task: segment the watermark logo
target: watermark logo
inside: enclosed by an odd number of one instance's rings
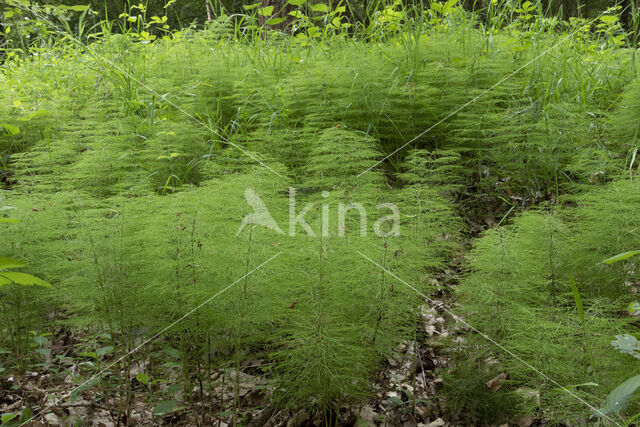
[[[367,221],[371,215],[361,203],[340,203],[332,210],[329,203],[306,203],[299,211],[296,202],[296,189],[290,187],[288,205],[288,235],[294,237],[299,229],[311,237],[315,237],[319,234],[325,237],[336,235],[344,238],[347,228],[347,215],[352,211],[357,212],[360,220],[359,235],[365,237],[369,229]],[[255,190],[251,188],[246,188],[244,193],[247,203],[253,208],[253,212],[244,217],[236,235],[240,234],[246,226],[253,224],[263,226],[280,234],[285,234],[273,217],[264,202]],[[400,213],[397,205],[390,203],[381,203],[376,205],[376,219],[373,225],[373,233],[379,237],[396,237],[400,235]],[[319,208],[321,215],[321,230],[315,230],[310,226],[305,217],[313,208]],[[330,217],[333,210],[337,216],[337,227],[331,229]],[[326,199],[330,197],[330,192],[322,191],[322,197]]]
[[[236,234],[236,236],[240,234],[245,227],[250,224],[255,224],[264,226],[280,234],[285,234],[273,218],[265,204],[257,193],[251,188],[246,188],[244,193],[247,203],[252,207],[254,211],[244,217],[241,225]]]

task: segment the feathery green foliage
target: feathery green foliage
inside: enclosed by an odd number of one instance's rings
[[[626,378],[634,363],[611,351],[609,342],[614,335],[635,330],[631,318],[610,315],[625,307],[634,299],[627,289],[636,285],[633,258],[611,267],[600,262],[625,248],[638,246],[637,226],[638,184],[634,181],[619,181],[576,197],[576,208],[555,208],[539,212],[529,212],[518,217],[514,224],[492,230],[478,241],[473,253],[472,272],[459,289],[468,321],[565,387],[585,382],[588,377],[600,385],[596,388],[571,389],[587,401],[600,397]],[[560,418],[576,413],[579,403],[574,398],[558,391],[553,385],[544,385],[544,379],[532,370],[505,355],[486,347],[489,353],[499,355],[501,367],[508,372],[515,386],[539,384],[542,406],[552,400]],[[584,319],[577,315],[571,283],[574,277],[584,310]],[[584,342],[581,330],[587,330]],[[533,409],[530,401],[527,412]],[[584,367],[582,372],[576,366]]]
[[[287,23],[298,28],[291,36],[271,31],[266,8],[231,18],[223,14],[201,31],[167,29],[134,4],[117,22],[102,22],[102,32],[87,49],[59,38],[42,17],[42,46],[30,45],[32,56],[11,55],[2,66],[0,84],[0,179],[21,222],[0,231],[0,257],[24,259],[31,271],[55,284],[28,301],[27,317],[6,322],[12,349],[22,357],[29,337],[50,330],[45,318],[50,314],[63,325],[91,333],[80,349],[93,361],[73,379],[81,384],[109,360],[119,361],[95,381],[110,383],[121,403],[117,415],[130,413],[134,380],[126,374],[136,362],[152,360],[153,375],[177,375],[185,404],[215,389],[210,372],[221,368],[234,382],[232,423],[240,422],[239,373],[257,354],[264,359],[275,402],[289,408],[306,407],[330,425],[340,405],[361,402],[370,392],[372,374],[400,342],[415,334],[415,310],[435,288],[435,276],[447,267],[467,228],[460,216],[469,213],[525,209],[512,223],[487,231],[472,251],[471,270],[460,287],[462,309],[472,324],[589,402],[605,396],[635,365],[609,349],[612,336],[633,331],[630,319],[615,314],[633,300],[635,259],[609,266],[599,261],[640,246],[637,237],[637,90],[635,56],[623,48],[625,34],[615,10],[595,21],[558,21],[531,3],[492,2],[482,19],[451,1],[422,10],[386,4],[351,29],[344,18],[345,6],[298,8]],[[583,417],[580,403],[546,383],[515,359],[500,357],[500,368],[510,374],[509,388],[495,395],[482,388],[495,369],[483,363],[496,358],[496,349],[472,338],[462,346],[463,357],[474,361],[454,371],[443,392],[451,397],[449,411],[475,411],[473,422],[492,422],[496,411],[514,412],[518,385],[539,388],[541,403],[524,399],[519,410],[530,413],[543,408],[555,420]],[[246,202],[257,195],[278,225],[267,228],[246,219],[252,208]],[[121,25],[122,34],[109,34],[111,25]],[[579,294],[584,316],[575,315]],[[160,331],[162,336],[147,344],[144,340]],[[173,359],[160,364],[160,351]],[[412,290],[383,269],[414,286]],[[191,411],[206,420],[195,403]],[[589,389],[585,379],[600,385]]]

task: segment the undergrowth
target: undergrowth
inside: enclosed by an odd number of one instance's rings
[[[638,368],[636,363],[613,351],[610,343],[615,335],[637,332],[634,318],[626,314],[628,305],[635,301],[636,274],[633,260],[619,265],[606,265],[601,262],[638,245],[637,224],[638,183],[627,179],[601,187],[574,198],[575,207],[551,207],[519,215],[512,224],[488,231],[476,244],[472,255],[471,272],[459,289],[466,320],[558,383],[552,384],[529,367],[501,353],[497,356],[495,349],[484,345],[484,338],[474,337],[463,346],[462,353],[481,354],[482,364],[493,364],[492,369],[495,373],[506,371],[509,375],[512,389],[533,388],[539,393],[539,399],[525,399],[523,412],[528,413],[545,410],[550,404],[556,409],[558,417],[569,419],[582,416],[581,403],[560,388],[559,384],[597,407],[602,405],[600,399]],[[584,310],[585,326],[581,324],[571,286],[572,279],[576,283]]]
[[[153,40],[150,33],[103,34],[86,49],[62,42],[30,47],[34,56],[14,56],[3,64],[0,79],[0,178],[17,225],[0,230],[0,255],[25,259],[31,271],[53,283],[52,289],[1,288],[1,293],[28,306],[13,305],[0,342],[13,355],[0,359],[9,369],[24,369],[30,351],[67,327],[87,334],[72,355],[84,362],[72,378],[78,385],[99,372],[99,378],[78,392],[101,384],[104,395],[118,398],[112,411],[119,420],[132,413],[132,392],[139,382],[165,397],[177,392],[199,423],[212,423],[217,416],[201,400],[231,382],[235,390],[227,420],[244,421],[239,395],[240,373],[250,366],[268,379],[269,396],[282,408],[308,408],[330,425],[342,405],[361,404],[370,396],[372,374],[402,341],[414,336],[416,308],[425,303],[415,291],[371,263],[364,255],[427,295],[435,291],[437,274],[445,270],[475,222],[500,223],[475,242],[470,271],[460,285],[461,308],[469,322],[590,403],[599,401],[636,366],[611,350],[610,337],[635,328],[620,311],[635,299],[635,263],[603,266],[601,260],[637,247],[637,85],[635,57],[621,45],[619,20],[559,22],[525,8],[509,10],[514,22],[490,23],[450,2],[420,15],[392,4],[366,26],[348,33],[337,7],[320,37],[310,19],[291,37],[222,16],[201,30],[185,29]],[[557,420],[584,418],[585,408],[517,361],[497,353],[485,342],[471,335],[459,350],[464,362],[450,374],[443,390],[449,412],[473,412],[470,421],[488,423],[522,411]],[[258,196],[274,219],[267,228],[244,220]],[[498,394],[488,391],[483,383],[502,370],[509,374],[509,385]],[[585,323],[578,318],[570,283],[574,278],[585,306]],[[161,337],[136,351],[146,338],[175,322]],[[35,352],[32,363],[51,363],[51,357]],[[129,377],[132,366],[143,366],[145,377]],[[523,397],[525,387],[539,393],[540,401]],[[74,359],[58,354],[61,366],[73,366]],[[301,222],[294,219],[306,205],[311,206]],[[223,369],[222,385],[211,373]],[[293,223],[289,206],[295,195]]]

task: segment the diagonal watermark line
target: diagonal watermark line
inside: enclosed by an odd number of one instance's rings
[[[35,420],[45,412],[71,396],[75,392],[90,384],[94,380],[99,377],[105,372],[139,350],[194,313],[228,290],[236,284],[252,274],[283,253],[280,251],[221,290],[197,306],[169,325],[162,329],[127,353],[116,360],[104,368],[84,382],[73,389],[65,396],[61,398],[54,404],[47,405],[35,414],[27,421],[19,425],[19,427]]]
[[[467,107],[498,87],[505,82],[518,73],[523,70],[536,61],[547,54],[572,37],[572,33],[564,38],[529,61],[475,97],[465,103],[431,126],[427,129],[420,133],[404,144],[356,176],[359,177],[365,174],[386,160],[423,136]]]
[[[534,366],[524,360],[519,356],[486,334],[471,325],[447,308],[443,307],[443,310],[457,321],[461,323],[468,328],[481,336],[504,352],[511,356],[524,365],[538,374],[542,377],[556,386],[566,393],[585,405],[590,409],[600,416],[606,419],[617,426],[622,427],[622,425],[608,416],[579,396],[556,381]],[[357,249],[357,251],[360,255],[382,270],[390,275],[411,289],[430,303],[434,303],[434,300],[418,290],[413,286],[396,275]]]
[[[59,34],[83,48],[97,58],[105,62],[111,67],[131,79],[152,94],[173,107],[217,136],[225,142],[238,150],[275,174],[281,178],[285,179],[287,178],[272,168],[255,156],[219,133],[210,126],[170,100],[166,96],[159,93],[116,64],[69,33],[65,32],[61,27],[37,12],[28,9],[17,3],[13,7],[21,8],[53,26]],[[88,65],[84,66],[94,71]]]

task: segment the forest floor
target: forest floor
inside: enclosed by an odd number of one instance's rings
[[[452,257],[449,267],[434,278],[435,293],[424,299],[424,304],[419,307],[419,319],[414,341],[403,341],[380,366],[371,379],[370,398],[358,405],[344,405],[330,417],[339,426],[409,426],[438,427],[468,425],[468,414],[454,413],[447,408],[446,398],[438,393],[443,383],[442,373],[452,368],[452,343],[464,341],[468,328],[457,321],[452,311],[456,301],[452,295],[466,261],[466,251],[461,250]],[[52,364],[49,372],[26,371],[22,374],[0,379],[0,412],[7,413],[26,407],[47,408],[41,420],[29,422],[32,427],[67,425],[63,420],[74,418],[83,419],[86,426],[115,427],[121,399],[104,399],[105,389],[84,390],[68,401],[58,401],[59,397],[72,395],[78,384],[68,375],[60,375],[53,372],[79,372],[81,362],[77,361],[71,365]],[[197,406],[172,412],[164,416],[154,413],[155,402],[143,383],[135,381],[137,374],[145,371],[145,366],[136,363],[128,373],[135,386],[130,412],[119,420],[123,423],[143,426],[166,425],[208,425],[200,419],[201,414],[208,414],[209,419],[217,419],[213,426],[224,427],[231,425],[236,389],[236,372],[234,368],[218,369],[210,373],[211,381],[220,381],[220,387],[213,393],[201,392]],[[243,361],[238,377],[239,412],[249,427],[275,427],[322,426],[323,420],[305,410],[293,411],[276,408],[271,399],[273,381],[266,377],[257,369],[266,362],[263,358]],[[78,359],[76,350],[85,338],[81,332],[64,328],[52,340],[52,357],[58,356],[63,360]],[[508,373],[501,373],[484,384],[488,390],[498,391],[508,377]],[[520,418],[519,427],[528,427],[536,423],[536,416],[531,415]],[[486,221],[470,227],[479,230],[486,227]],[[470,239],[465,246],[472,244]]]
[[[442,338],[454,336],[464,340],[464,328],[449,316],[451,305],[451,287],[455,287],[457,272],[450,270],[437,279],[440,290],[420,307],[420,327],[413,342],[406,341],[394,350],[394,355],[383,362],[372,380],[371,398],[358,406],[351,405],[340,408],[334,419],[340,426],[416,426],[439,427],[464,424],[465,414],[452,414],[437,393],[444,380],[438,374],[449,365],[451,348],[442,343]],[[49,408],[41,420],[30,422],[31,427],[66,425],[63,420],[71,417],[83,419],[86,425],[102,427],[114,427],[119,400],[103,399],[105,389],[87,390],[72,400],[58,403],[58,396],[68,396],[77,386],[70,376],[44,372],[27,371],[23,374],[0,379],[0,412],[7,413],[26,407]],[[202,394],[198,408],[189,408],[163,416],[154,416],[155,402],[147,397],[144,384],[138,383],[131,404],[131,412],[121,421],[142,426],[165,425],[203,425],[197,414],[205,413],[218,414],[219,418],[213,426],[224,427],[230,425],[229,418],[233,412],[235,369],[218,369],[210,374],[213,381],[228,378],[214,395]],[[239,375],[240,411],[250,426],[286,427],[323,425],[321,420],[305,411],[276,410],[270,399],[270,381],[255,369],[265,362],[262,358],[244,362]],[[83,339],[80,332],[61,330],[53,339],[53,356],[77,357],[72,351]],[[77,362],[71,366],[52,366],[53,370],[75,372],[80,369]],[[502,374],[486,385],[499,390],[505,379]],[[145,367],[135,365],[129,374],[133,380]],[[533,423],[534,418],[524,418],[520,426],[527,427]]]

